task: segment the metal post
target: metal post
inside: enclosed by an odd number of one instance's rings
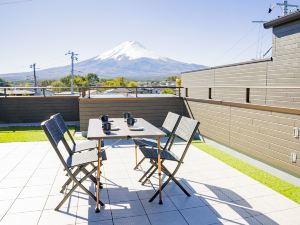
[[[5,99],[7,96],[6,87],[5,89],[4,87],[4,93]]]
[[[185,88],[185,97],[188,97],[188,88]]]
[[[288,15],[288,7],[297,8],[300,6],[296,5],[288,4],[288,1],[286,0],[282,3],[277,3],[278,6],[283,6],[283,14],[284,16]]]
[[[36,73],[36,63],[32,63],[34,64],[30,65],[30,68],[34,69],[33,70],[34,84],[35,87],[38,87]],[[37,88],[34,89],[35,93],[37,93]]]
[[[42,89],[43,95],[45,97],[46,97],[45,92],[45,88]]]
[[[64,55],[71,55],[71,81],[70,79],[71,87],[71,95],[75,94],[74,93],[74,60],[76,60],[77,62],[78,58],[76,56],[79,54],[75,54],[73,51],[69,51],[69,52]]]
[[[181,97],[181,89],[182,88],[178,87],[179,91],[178,89],[179,93],[179,97]]]
[[[135,87],[136,99],[138,96],[138,89],[139,88]]]

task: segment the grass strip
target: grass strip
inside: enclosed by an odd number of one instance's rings
[[[17,126],[13,127],[0,127],[0,143],[17,142],[29,142],[42,141],[46,141],[48,140],[42,128],[41,127],[33,126],[25,126],[19,127],[21,126]],[[72,134],[75,132],[75,126],[69,126],[69,129]],[[83,138],[77,137],[74,138],[77,139],[81,139]],[[66,139],[69,140],[69,138],[66,134]]]
[[[246,175],[263,184],[267,186],[275,191],[300,204],[300,187],[296,186],[285,181],[256,167],[233,156],[216,148],[202,142],[198,141],[194,141],[192,144],[201,150],[216,158]]]

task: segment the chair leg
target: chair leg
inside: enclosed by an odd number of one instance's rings
[[[59,210],[59,209],[64,203],[71,195],[75,190],[78,186],[82,188],[87,194],[95,200],[96,200],[96,197],[88,190],[82,185],[82,182],[87,179],[90,175],[96,171],[96,168],[93,168],[92,170],[81,179],[78,181],[74,175],[70,176],[72,180],[76,183],[72,188],[66,195],[62,200],[56,207],[55,210]],[[104,205],[101,201],[99,202],[101,206],[105,206]]]
[[[139,180],[139,182],[143,182],[142,181],[148,174],[153,168],[155,166],[152,165],[144,174]]]
[[[143,186],[156,171],[157,169],[155,166],[154,169],[146,178],[142,183]]]
[[[68,179],[62,186],[60,193],[63,193],[68,185],[72,182],[72,179],[69,177]],[[79,173],[80,171],[80,167],[79,167],[74,171],[73,175],[76,177]]]
[[[162,165],[162,168],[165,174],[167,174],[178,187],[189,197],[191,196],[188,192],[180,183],[174,176],[174,175],[170,173],[167,169],[167,168]]]
[[[170,181],[172,179],[169,177],[163,184],[161,188],[161,192],[165,187]],[[153,195],[149,201],[150,202],[152,202],[159,194],[159,190],[157,190],[154,195]]]
[[[138,162],[140,163],[136,163],[138,164],[134,167],[134,170],[138,169],[138,168],[141,164],[146,158],[145,157],[143,158]]]
[[[178,167],[179,169],[179,164],[173,173],[170,173],[162,164],[162,169],[164,173],[168,176],[168,178],[163,184],[161,188],[162,191],[170,181],[173,180],[181,189],[189,198],[190,196],[190,195],[176,179],[174,176],[176,174]],[[156,198],[159,193],[159,190],[157,190],[154,195],[153,195],[149,201],[150,202],[151,202]]]

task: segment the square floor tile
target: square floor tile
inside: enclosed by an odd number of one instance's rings
[[[43,211],[33,211],[35,212],[30,212],[18,213],[10,214],[6,215],[0,223],[2,225],[13,225],[22,224],[26,225],[37,224],[37,223],[42,212]]]
[[[157,198],[158,200],[158,196],[153,202],[149,202],[147,199],[141,200],[142,203],[144,208],[147,213],[147,214],[154,213],[160,213],[169,211],[173,211],[177,209],[176,208],[169,198],[165,197],[164,199],[163,197],[163,204],[159,204]]]
[[[110,206],[109,204],[106,204],[105,207],[101,207],[99,213],[95,213],[95,206],[79,206],[77,209],[77,214],[76,223],[92,222],[99,221],[108,220],[112,220],[112,216]]]
[[[176,207],[178,209],[185,209],[189,208],[200,207],[205,206],[205,204],[201,199],[199,196],[193,195],[192,195],[189,197],[185,195],[177,195],[169,197]]]
[[[27,187],[29,186],[24,187],[24,188],[20,194],[18,198],[28,198],[33,197],[48,196],[49,192],[50,192],[51,186],[49,185],[44,185],[42,186],[33,186]]]
[[[48,196],[45,206],[45,209],[48,210],[54,210],[56,207],[61,201],[64,197],[64,196],[65,195],[62,194],[58,195]],[[75,195],[71,195],[65,202],[62,207],[64,208],[67,207],[77,207],[78,203],[78,199],[77,194],[73,194]]]
[[[0,189],[0,201],[5,200],[9,200],[17,198],[20,193],[22,189],[22,187],[18,187],[14,188],[6,188]]]
[[[164,225],[168,224],[177,225],[183,225],[188,224],[182,215],[177,211],[172,211],[168,212],[158,213],[148,215],[150,221],[152,225]]]
[[[49,210],[45,210],[43,211],[40,219],[38,225],[47,225],[51,224],[60,225],[66,225],[75,224],[76,218],[76,212],[77,208],[71,207],[69,208],[59,210],[61,211]]]
[[[140,201],[138,200],[136,201],[130,201],[114,203],[111,203],[111,209],[113,217],[114,218],[128,217],[132,216],[136,216],[145,215],[146,213]]]
[[[145,216],[138,216],[122,218],[114,219],[114,225],[151,225],[147,216],[143,215]]]
[[[29,198],[17,199],[14,203],[10,209],[8,213],[14,213],[25,212],[42,210],[46,202],[47,198],[45,197],[32,197],[34,198]]]
[[[208,206],[204,206],[204,207],[193,208],[189,209],[180,210],[181,214],[182,214],[189,225],[204,225],[218,223],[220,222],[219,218]]]

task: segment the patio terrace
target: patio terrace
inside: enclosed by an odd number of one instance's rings
[[[108,160],[104,162],[101,180],[104,184],[104,188],[101,192],[101,199],[107,204],[98,215],[94,213],[95,203],[84,193],[79,188],[58,212],[53,209],[64,196],[60,192],[60,188],[66,177],[59,161],[49,142],[6,143],[0,144],[0,224],[84,224],[101,224],[105,225],[118,224],[122,225],[129,224],[148,225],[173,224],[233,224],[237,225],[244,224],[297,224],[299,219],[300,205],[292,201],[223,163],[193,146],[190,147],[185,160],[176,177],[187,187],[192,196],[188,197],[172,183],[167,186],[163,193],[164,204],[159,206],[157,199],[152,204],[147,201],[154,192],[152,187],[156,187],[157,181],[155,177],[143,187],[137,180],[142,174],[142,170],[147,169],[148,163],[144,162],[141,169],[137,171],[133,170],[134,164],[134,147],[131,141],[115,142],[106,142]],[[94,185],[88,180],[84,185],[94,192]],[[180,151],[182,143],[176,141],[176,151]]]

